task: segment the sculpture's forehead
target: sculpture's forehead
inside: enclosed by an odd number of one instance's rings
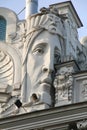
[[[58,36],[58,35],[50,33],[48,31],[44,31],[42,32],[35,38],[33,46],[40,44],[44,44],[43,43],[50,45],[48,46],[57,47],[60,51],[61,49],[60,42]]]

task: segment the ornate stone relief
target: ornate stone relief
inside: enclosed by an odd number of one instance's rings
[[[13,83],[13,79],[14,81],[13,75],[14,67],[13,62],[11,58],[8,54],[5,54],[7,53],[2,50],[0,50],[0,105],[2,109],[2,104],[6,104],[11,97],[12,90],[12,86],[11,86]],[[1,112],[1,108],[0,110]]]
[[[3,84],[3,82],[7,84],[12,84],[13,82],[13,73],[14,67],[13,62],[11,58],[8,54],[5,54],[7,53],[2,50],[0,50],[0,82],[2,82]]]
[[[73,81],[72,71],[72,67],[63,67],[63,69],[62,67],[56,75],[56,77],[54,81],[55,93],[55,106],[57,106],[71,103],[72,101],[72,95]]]
[[[87,120],[85,120],[77,122],[77,126],[78,130],[86,130],[87,128]]]
[[[83,80],[81,84],[81,93],[82,99],[83,101],[87,100],[87,80]]]
[[[9,115],[8,110],[9,109],[11,110],[12,103],[13,105],[16,100],[18,96],[19,98],[20,96],[20,92],[21,86],[20,88],[21,79],[20,74],[21,76],[21,62],[19,58],[19,56],[17,52],[17,50],[15,50],[12,46],[7,44],[3,42],[0,42],[0,117],[2,117],[8,115]]]

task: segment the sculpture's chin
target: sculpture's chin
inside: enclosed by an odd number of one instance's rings
[[[51,85],[48,83],[42,83],[40,86],[40,90],[43,92],[45,92],[50,93]]]

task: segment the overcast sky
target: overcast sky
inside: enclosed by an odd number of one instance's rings
[[[77,13],[79,16],[83,24],[83,28],[82,26],[79,30],[78,29],[79,35],[80,40],[82,38],[80,37],[87,36],[87,0],[71,0],[77,12]],[[0,0],[0,7],[4,7],[9,8],[16,12],[18,14],[20,11],[21,10],[25,7],[25,0]],[[48,7],[49,5],[57,3],[67,1],[65,0],[37,0],[39,1],[39,5],[38,10],[42,7]],[[21,19],[24,19],[25,17],[23,12],[20,16],[19,14],[19,18]]]

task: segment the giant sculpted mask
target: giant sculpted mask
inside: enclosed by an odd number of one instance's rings
[[[43,104],[45,105],[44,108],[48,108],[53,105],[52,104],[53,101],[52,96],[54,92],[52,94],[51,90],[53,86],[54,85],[52,85],[55,73],[55,64],[59,63],[60,61],[61,54],[63,41],[63,34],[61,30],[63,30],[62,27],[63,29],[62,23],[60,18],[54,14],[38,14],[31,17],[28,22],[29,22],[27,30],[26,42],[24,50],[24,63],[23,61],[24,67],[26,69],[23,69],[24,71],[26,70],[26,72],[24,72],[23,79],[25,84],[23,84],[22,89],[22,101],[25,102],[26,106],[30,104],[31,104],[30,106],[34,105],[39,105]]]

